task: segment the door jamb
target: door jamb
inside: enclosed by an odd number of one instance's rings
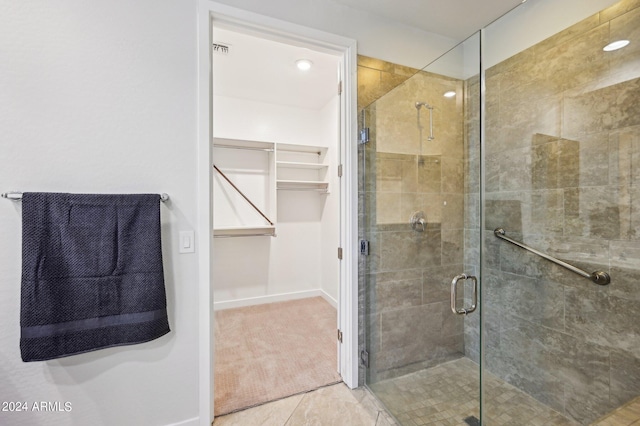
[[[272,39],[312,46],[317,49],[341,55],[342,73],[342,94],[340,98],[342,114],[340,126],[343,175],[340,180],[341,190],[341,218],[340,240],[344,255],[340,267],[339,312],[339,328],[344,335],[341,350],[340,373],[345,383],[351,388],[358,387],[358,306],[357,195],[357,146],[356,139],[357,123],[356,108],[357,84],[356,80],[357,64],[356,44],[355,40],[272,18],[217,3],[211,0],[199,0],[198,7],[198,176],[198,228],[200,236],[198,243],[199,275],[199,425],[208,426],[213,420],[213,408],[214,388],[213,365],[214,361],[212,268],[210,259],[213,252],[213,228],[212,165],[213,106],[211,48],[212,21],[230,24]]]

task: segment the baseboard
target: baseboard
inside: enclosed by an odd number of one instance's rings
[[[262,304],[286,301],[320,296],[326,299],[325,293],[319,289],[311,290],[263,296],[219,302],[214,302],[214,311],[233,308],[243,307]]]
[[[176,423],[172,423],[167,425],[168,426],[198,426],[199,424],[199,417],[194,417],[196,418],[193,418]]]
[[[321,298],[322,297],[331,305],[336,309],[338,309],[338,301],[331,296],[323,290],[320,290],[321,294]]]

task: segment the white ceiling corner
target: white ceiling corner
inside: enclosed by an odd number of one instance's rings
[[[522,3],[522,0],[332,0],[332,1],[358,10],[365,11],[396,22],[428,32],[437,34],[461,41]]]

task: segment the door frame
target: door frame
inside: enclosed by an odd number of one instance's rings
[[[197,241],[199,266],[199,331],[198,335],[199,343],[199,425],[209,426],[214,419],[214,375],[213,371],[214,359],[213,277],[211,257],[213,253],[213,227],[212,166],[213,104],[211,38],[213,22],[227,24],[266,38],[309,47],[340,56],[342,83],[342,94],[340,98],[340,156],[343,166],[343,174],[340,180],[340,243],[344,255],[340,263],[340,283],[338,307],[338,326],[344,336],[339,348],[339,373],[350,388],[358,387],[358,315],[357,186],[357,84],[356,80],[357,66],[356,41],[351,39],[224,5],[211,0],[199,0],[197,21],[198,77],[198,160],[198,220],[197,227],[200,236]]]

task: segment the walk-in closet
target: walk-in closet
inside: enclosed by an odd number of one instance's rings
[[[216,416],[339,382],[336,332],[339,285],[340,182],[338,167],[340,163],[338,57],[306,46],[247,30],[214,23],[212,38],[213,86],[213,205],[214,245],[212,254],[215,321],[215,403]]]

